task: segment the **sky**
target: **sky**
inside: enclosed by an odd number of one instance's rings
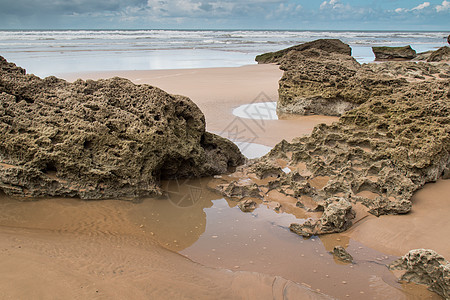
[[[404,0],[370,0],[366,1],[346,0],[192,0],[0,0],[0,29],[260,29],[337,30],[431,30],[450,31],[450,0],[432,0],[426,1]]]

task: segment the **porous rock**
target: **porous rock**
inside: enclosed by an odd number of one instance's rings
[[[283,94],[292,91],[291,104],[295,106],[301,97],[309,97],[315,93],[340,93],[340,98],[359,103],[351,110],[343,113],[338,122],[329,125],[321,124],[315,127],[311,135],[280,142],[264,157],[250,161],[243,167],[239,168],[239,177],[247,186],[264,191],[263,200],[270,201],[270,191],[275,190],[298,201],[297,209],[304,207],[307,212],[324,211],[324,215],[330,198],[337,197],[346,201],[350,206],[363,204],[368,212],[377,216],[388,214],[404,214],[410,212],[412,194],[426,184],[448,175],[450,161],[450,65],[443,63],[390,62],[360,65],[351,63],[348,57],[329,61],[329,68],[338,70],[340,62],[343,72],[334,72],[334,82],[340,82],[328,91],[324,83],[332,72],[313,73],[318,69],[312,68],[301,69],[308,57],[321,50],[312,49],[295,53],[303,59],[292,59],[293,53],[286,54],[282,63],[285,73],[280,81],[280,96],[279,107],[283,101]],[[337,223],[329,222],[330,226],[339,225],[334,229],[323,227],[323,220],[314,217],[303,224],[293,224],[290,229],[304,236],[345,230],[350,222]],[[287,174],[279,170],[287,167],[292,171]],[[324,62],[326,55],[338,55],[318,53]],[[263,181],[264,174],[269,174],[268,180]],[[320,64],[320,60],[315,59],[314,63]],[[314,77],[321,77],[316,82]]]
[[[251,212],[256,209],[257,205],[258,204],[254,201],[250,199],[245,199],[247,200],[241,200],[243,201],[239,202],[238,207],[242,210],[240,211],[247,212]]]
[[[410,251],[405,255],[390,265],[389,268],[393,270],[399,270],[404,271],[399,280],[411,282],[428,286],[429,290],[434,291],[445,299],[450,299],[450,263],[443,257],[434,251],[427,249],[416,249]]]
[[[416,51],[411,48],[411,46],[407,45],[409,46],[397,47],[372,47],[372,50],[375,55],[376,60],[409,60],[413,59],[416,55]]]
[[[341,232],[347,230],[352,224],[352,220],[355,216],[355,212],[353,211],[352,206],[348,201],[342,198],[333,197],[328,199],[323,213],[320,219],[316,220],[307,219],[303,224],[294,223],[290,225],[290,230],[302,236],[307,237],[324,234]]]
[[[427,60],[429,62],[440,62],[445,61],[449,62],[450,60],[450,47],[446,46],[444,46],[433,52],[431,54]]]
[[[335,53],[351,56],[351,50],[350,46],[337,39],[321,39],[313,41],[291,47],[275,52],[271,52],[259,55],[255,59],[259,64],[276,63],[278,64],[281,63],[285,55],[291,52],[302,52],[311,49],[315,49],[320,50],[331,53]]]
[[[351,254],[349,254],[345,248],[341,246],[336,246],[333,248],[333,252],[332,252],[335,257],[344,262],[353,262],[353,258]]]
[[[33,75],[27,75],[24,69],[20,68],[0,57],[0,189],[9,195],[33,197],[48,196],[76,196],[84,199],[131,198],[159,194],[158,180],[166,178],[207,176],[226,172],[231,168],[243,163],[244,159],[237,147],[229,141],[205,131],[205,119],[198,107],[187,97],[170,95],[158,88],[146,85],[136,85],[128,80],[121,78],[93,81],[76,80],[73,84],[52,76],[42,79]]]

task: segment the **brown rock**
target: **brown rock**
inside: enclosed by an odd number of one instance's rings
[[[350,255],[344,247],[340,246],[335,246],[332,253],[335,257],[344,262],[353,262],[353,258],[352,255]]]
[[[242,210],[240,211],[247,212],[251,212],[256,209],[257,205],[258,204],[254,201],[250,199],[247,199],[240,202],[239,201],[238,207]]]
[[[440,62],[445,61],[449,62],[450,60],[450,47],[446,46],[444,46],[433,52],[431,54],[427,60],[429,62]]]
[[[316,220],[308,220],[301,225],[294,223],[290,225],[290,230],[302,236],[307,237],[314,235],[316,235],[341,232],[347,230],[352,224],[352,220],[355,216],[355,212],[353,211],[352,206],[348,201],[342,198],[333,197],[327,200],[327,203],[324,211],[320,219]]]
[[[185,97],[170,95],[157,88],[146,85],[136,85],[125,79],[117,78],[95,81],[78,80],[72,84],[52,76],[42,79],[32,75],[25,75],[25,70],[19,68],[0,57],[0,189],[9,195],[36,197],[43,196],[75,196],[85,199],[98,199],[124,197],[131,198],[159,194],[159,178],[192,177],[206,176],[223,173],[245,161],[235,144],[205,131],[205,122],[203,114],[191,100]]]
[[[260,64],[275,63],[279,63],[283,60],[285,55],[289,53],[303,52],[312,49],[320,50],[329,53],[333,53],[351,56],[351,50],[350,46],[337,39],[321,39],[313,41],[298,45],[285,49],[276,52],[272,52],[259,55],[254,59]]]
[[[427,285],[430,290],[435,292],[445,299],[450,299],[450,263],[443,257],[434,251],[425,249],[415,249],[417,250],[412,250],[404,256],[390,265],[389,268],[395,270],[401,270],[404,272],[399,280]]]
[[[416,51],[414,50],[408,45],[409,46],[399,47],[372,47],[372,50],[375,55],[376,60],[410,60],[416,57]]]

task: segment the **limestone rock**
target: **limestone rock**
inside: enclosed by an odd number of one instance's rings
[[[408,45],[409,46],[399,47],[372,47],[373,52],[375,55],[376,60],[409,60],[413,59],[416,55],[416,51],[414,50]]]
[[[346,230],[351,222],[325,222],[332,208],[326,200],[335,197],[342,198],[351,206],[358,205],[362,209],[377,216],[387,214],[405,214],[411,210],[413,194],[427,182],[433,182],[444,176],[448,176],[450,165],[450,66],[445,63],[388,62],[362,65],[351,63],[351,58],[322,52],[316,49],[310,49],[302,52],[286,54],[281,66],[285,71],[280,83],[280,93],[279,108],[294,107],[304,99],[312,99],[316,94],[320,94],[316,99],[329,97],[330,101],[343,101],[356,104],[353,109],[342,114],[338,122],[331,125],[321,124],[315,127],[311,135],[295,138],[291,142],[283,141],[274,147],[270,153],[241,167],[237,176],[254,190],[265,191],[261,196],[264,201],[277,201],[269,196],[272,190],[288,196],[297,206],[288,210],[301,209],[312,218],[301,224],[291,224],[291,230],[303,236]],[[322,218],[309,213],[323,211]],[[287,174],[279,170],[287,167],[292,171]],[[309,63],[324,69],[308,67]],[[330,84],[330,77],[337,85]],[[346,220],[351,220],[351,213]]]
[[[335,246],[332,253],[335,257],[344,262],[353,262],[353,258],[351,254],[349,254],[345,248],[341,246]]]
[[[321,39],[313,41],[298,45],[285,49],[276,52],[272,52],[259,55],[254,59],[260,64],[275,63],[281,63],[285,55],[291,52],[301,52],[312,49],[317,49],[326,52],[331,53],[335,53],[350,56],[351,54],[351,50],[350,46],[337,39]]]
[[[216,189],[218,191],[223,195],[230,198],[235,198],[242,199],[246,197],[257,198],[261,198],[262,194],[257,184],[249,182],[244,180],[245,181],[233,181],[228,184],[223,184],[219,185]]]
[[[399,280],[427,285],[430,290],[435,292],[445,299],[450,299],[450,263],[443,257],[434,251],[426,249],[418,249],[410,251],[404,256],[390,265],[389,268],[395,270],[400,270],[405,271]]]
[[[307,237],[314,235],[316,235],[341,232],[347,230],[352,224],[352,220],[355,216],[355,212],[353,211],[352,206],[348,201],[342,198],[333,197],[327,201],[326,207],[320,219],[316,220],[308,220],[301,224],[294,223],[290,225],[290,230],[302,236]]]
[[[430,56],[427,60],[429,62],[438,62],[445,61],[449,62],[450,60],[450,47],[446,46],[444,46],[433,52],[432,52]]]
[[[244,159],[236,146],[229,141],[205,131],[205,122],[203,114],[191,100],[185,97],[170,95],[160,89],[146,85],[136,85],[125,79],[117,78],[95,81],[89,80],[70,83],[55,77],[39,78],[33,75],[27,75],[24,69],[19,68],[0,57],[0,189],[10,195],[34,197],[45,196],[76,196],[84,199],[131,198],[159,194],[159,178],[192,177],[206,176],[227,172],[229,168],[243,163]]]
[[[257,205],[258,204],[254,201],[250,199],[245,199],[247,200],[241,200],[243,201],[239,202],[238,207],[242,210],[240,211],[247,212],[251,212],[256,209]]]
[[[350,55],[325,51],[318,49],[310,49],[300,52],[290,52],[283,57],[280,67],[284,72],[279,84],[279,100],[277,104],[277,113],[285,113],[306,115],[315,114],[338,116],[358,106],[374,96],[383,95],[389,95],[395,88],[407,84],[406,80],[376,69],[371,65],[361,65]]]

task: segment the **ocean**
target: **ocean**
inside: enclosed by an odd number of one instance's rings
[[[308,31],[202,30],[36,30],[29,31],[18,30],[2,30],[0,34],[0,55],[26,69],[30,73],[43,77],[71,72],[109,71],[118,70],[142,70],[229,67],[253,64],[255,56],[262,53],[279,50],[287,47],[321,38],[338,38],[352,47],[353,55],[361,64],[373,61],[372,46],[399,46],[410,45],[418,52],[437,49],[447,44],[446,39],[448,32],[385,32],[363,31]]]

